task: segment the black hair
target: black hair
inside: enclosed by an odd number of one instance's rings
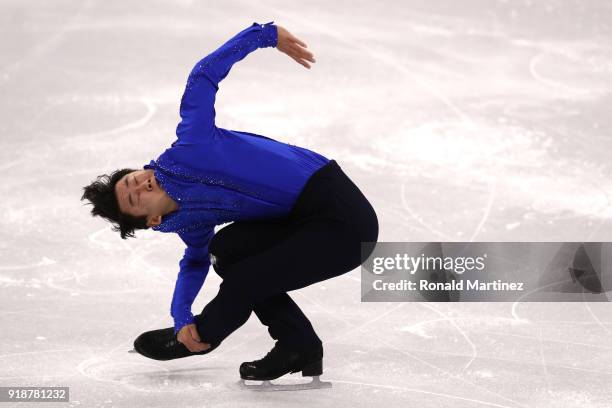
[[[114,171],[109,175],[105,174],[97,177],[96,181],[83,188],[84,192],[80,200],[88,199],[93,206],[91,213],[92,216],[100,216],[113,224],[113,231],[119,231],[122,239],[130,237],[135,237],[134,233],[136,229],[148,229],[146,216],[136,217],[120,212],[118,201],[115,191],[115,187],[118,181],[124,176],[137,170],[127,168]]]

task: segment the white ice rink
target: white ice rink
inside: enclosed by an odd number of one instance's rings
[[[34,1],[0,0],[0,224],[0,386],[70,386],[70,402],[53,406],[90,407],[389,407],[608,408],[612,406],[612,312],[610,303],[361,303],[359,270],[292,293],[325,342],[324,379],[333,381],[333,389],[292,392],[260,393],[236,388],[239,363],[264,356],[274,343],[255,315],[211,354],[161,363],[127,352],[138,333],[173,325],[168,311],[183,245],[176,235],[143,230],[125,242],[103,220],[92,218],[80,199],[82,188],[100,174],[120,168],[145,165],[173,142],[181,94],[192,64],[251,23],[275,21],[306,42],[318,61],[309,71],[274,49],[259,50],[237,64],[221,84],[216,106],[218,127],[254,132],[314,150],[336,160],[372,202],[380,219],[380,241],[609,241],[612,237],[612,109],[612,5],[607,1],[549,0],[298,1]],[[220,279],[212,269],[193,309],[196,314],[216,294]]]

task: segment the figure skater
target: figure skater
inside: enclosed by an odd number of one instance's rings
[[[141,169],[124,169],[100,176],[84,189],[83,198],[94,204],[90,214],[108,219],[123,239],[134,236],[135,230],[148,228],[165,233],[177,233],[186,245],[170,306],[175,327],[143,333],[134,342],[136,352],[153,359],[166,360],[208,353],[248,320],[253,311],[276,342],[272,350],[262,359],[243,363],[239,370],[242,379],[270,380],[294,371],[315,377],[322,373],[323,345],[308,319],[287,293],[348,272],[362,264],[372,251],[378,236],[378,218],[371,204],[335,161],[311,150],[256,134],[216,127],[214,102],[219,83],[227,76],[232,66],[257,48],[274,47],[308,69],[315,60],[307,45],[284,28],[272,23],[254,23],[197,63],[189,75],[180,106],[181,120],[176,129],[177,138],[168,149]],[[191,313],[191,306],[203,283],[211,264],[223,280],[216,295],[198,316]],[[214,226],[232,222],[214,234]]]

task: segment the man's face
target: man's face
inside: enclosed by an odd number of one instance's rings
[[[162,216],[165,192],[158,184],[154,176],[153,170],[139,170],[130,173],[121,178],[116,184],[115,189],[120,211],[125,214],[131,215],[135,217],[147,216],[147,225],[151,226],[158,225],[161,221],[158,216]]]

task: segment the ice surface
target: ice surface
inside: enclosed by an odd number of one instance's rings
[[[606,1],[335,1],[291,2],[272,0],[252,2],[8,1],[0,3],[0,171],[2,226],[0,230],[0,385],[71,386],[69,406],[98,407],[294,407],[307,405],[321,407],[609,407],[612,400],[612,314],[609,303],[360,303],[359,270],[293,293],[295,299],[311,319],[325,345],[324,380],[333,381],[333,388],[292,393],[255,393],[237,388],[239,362],[261,357],[273,346],[270,337],[254,317],[212,354],[162,363],[126,353],[139,333],[171,325],[168,310],[183,244],[176,236],[151,232],[140,232],[137,239],[123,241],[80,202],[81,188],[98,175],[120,167],[141,166],[157,156],[174,140],[180,96],[193,63],[252,22],[276,21],[306,42],[318,61],[309,71],[274,49],[261,50],[236,65],[221,87],[216,103],[218,126],[257,133],[312,149],[336,160],[375,205],[381,223],[380,241],[606,241],[612,239],[611,173],[612,6]],[[198,310],[216,294],[220,279],[212,271],[193,309]]]

